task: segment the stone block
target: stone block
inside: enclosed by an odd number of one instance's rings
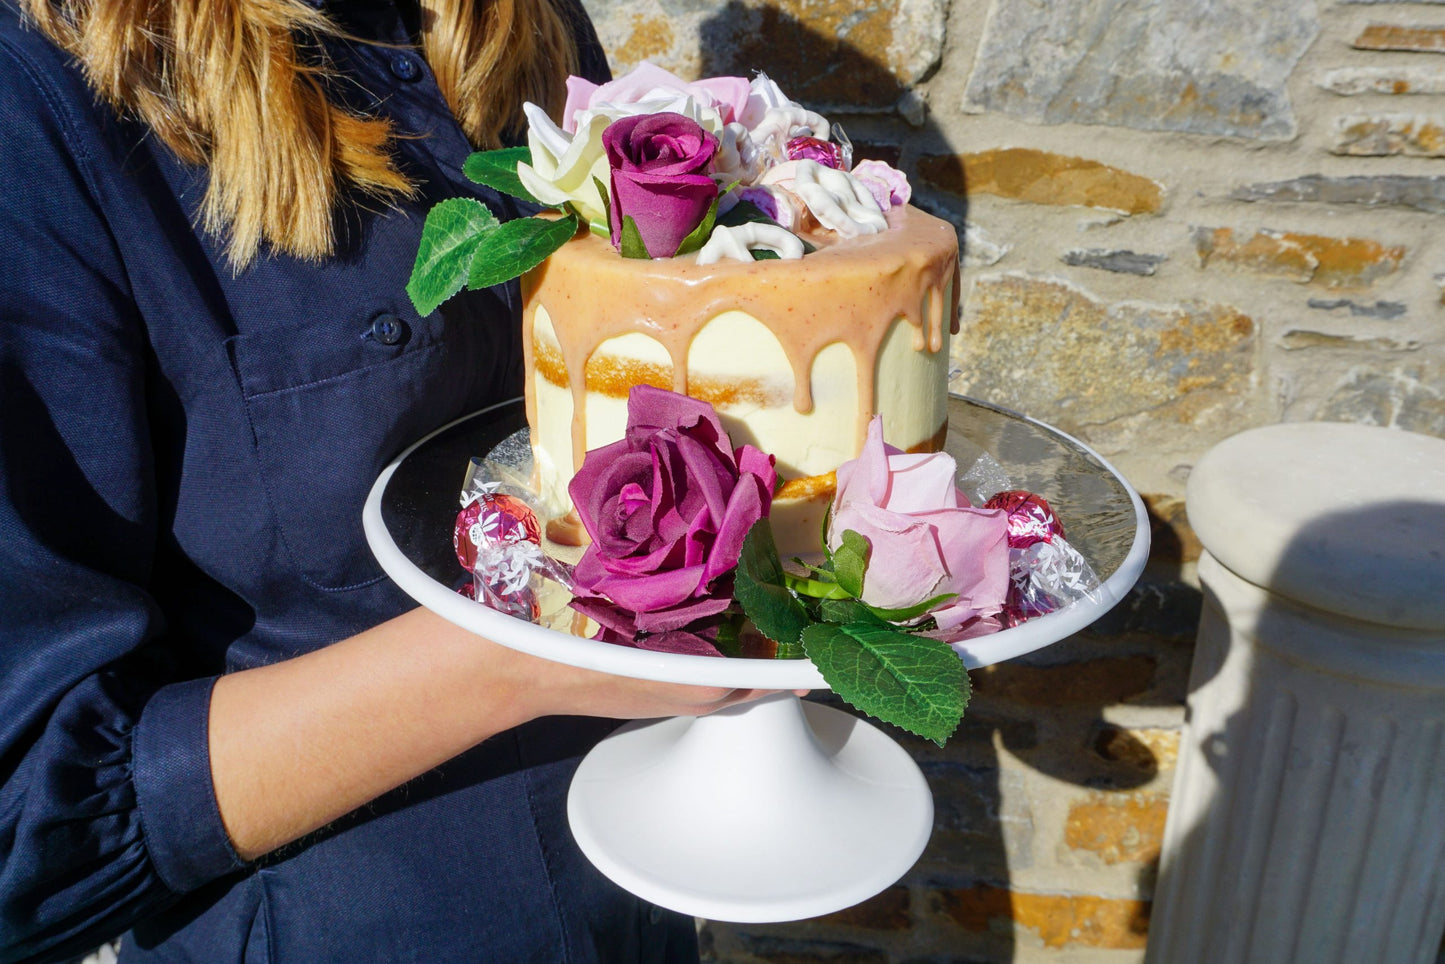
[[[1142,793],[1123,794],[1094,793],[1070,806],[1065,825],[1064,842],[1070,848],[1095,854],[1107,864],[1134,863],[1151,863],[1159,858],[1168,806],[1168,797],[1160,794]]]
[[[1055,0],[1049,3],[1018,3],[1011,0],[992,0],[983,36],[964,95],[965,110],[1002,112],[1041,123],[1080,123],[1270,139],[1290,139],[1297,131],[1287,86],[1293,68],[1320,30],[1315,0],[1145,0],[1122,4],[1109,0]]]
[[[1445,212],[1445,177],[1405,175],[1361,175],[1333,177],[1314,174],[1288,180],[1245,185],[1232,190],[1230,199],[1253,202],[1265,201],[1318,203],[1332,205],[1359,205],[1367,207],[1400,207],[1431,213]]]
[[[1100,707],[1125,702],[1148,691],[1152,685],[1157,659],[1147,655],[1131,655],[1055,665],[1032,665],[1016,662],[999,663],[973,673],[975,695],[990,701],[1006,700],[1027,706],[1049,708],[1072,706]]]
[[[1313,283],[1331,287],[1366,287],[1380,277],[1397,270],[1405,254],[1404,246],[1387,246],[1370,239],[1333,237],[1263,229],[1246,238],[1238,238],[1231,228],[1195,228],[1194,240],[1201,267],[1219,266],[1287,279],[1300,283]]]
[[[1160,254],[1137,253],[1129,250],[1093,249],[1075,249],[1064,252],[1059,258],[1066,264],[1140,276],[1154,276],[1159,264],[1167,260],[1167,256]]]
[[[843,927],[882,931],[905,931],[912,925],[911,894],[906,886],[894,886],[855,906],[815,919],[817,927]]]
[[[974,194],[987,194],[1039,204],[1092,207],[1128,214],[1158,213],[1162,209],[1164,186],[1152,179],[1092,160],[1028,148],[999,148],[961,155],[923,155],[918,162],[918,172],[925,182],[938,189],[961,197]]]
[[[756,934],[739,933],[739,941],[749,954],[768,964],[889,964],[889,954],[882,949],[844,941],[798,938]]]
[[[1093,742],[1094,752],[1106,763],[1130,768],[1142,775],[1153,776],[1160,772],[1171,772],[1177,764],[1180,739],[1179,730],[1156,728],[1128,728],[1104,724],[1098,731]]]
[[[1407,307],[1403,302],[1383,301],[1376,301],[1372,304],[1365,304],[1349,299],[1322,299],[1312,298],[1307,301],[1308,308],[1333,312],[1343,310],[1353,317],[1364,317],[1387,320],[1398,318],[1406,313]]]
[[[1184,500],[1176,496],[1164,494],[1142,493],[1148,514],[1151,531],[1150,562],[1159,562],[1175,567],[1198,560],[1202,547],[1188,521]]]
[[[1334,125],[1331,151],[1336,154],[1351,156],[1394,156],[1445,157],[1445,117],[1398,113],[1352,114],[1337,118]]]
[[[967,298],[960,336],[954,340],[955,364],[961,372],[953,385],[956,390],[1045,420],[1104,449],[1178,444],[1179,425],[1211,426],[1228,420],[1235,431],[1248,406],[1253,385],[1256,326],[1252,319],[1228,305],[1194,302],[1163,306],[1133,301],[1106,303],[1065,280],[1006,274],[978,277]]]
[[[1361,367],[1350,371],[1339,383],[1314,414],[1315,419],[1323,421],[1341,421],[1394,427],[1445,438],[1445,373],[1439,366],[1422,364],[1408,367],[1378,369]]]
[[[1432,94],[1445,93],[1445,71],[1437,67],[1413,65],[1341,67],[1326,71],[1318,80],[1318,85],[1323,89],[1342,96]]]
[[[1024,893],[989,884],[941,890],[938,894],[941,912],[962,929],[973,932],[984,932],[1011,925],[1032,933],[1048,948],[1092,948],[1143,949],[1147,936],[1148,904],[1144,901],[1080,895]]]
[[[1366,26],[1351,44],[1357,49],[1422,52],[1445,52],[1445,28],[1428,26],[1374,23]]]
[[[1419,350],[1422,346],[1420,342],[1415,340],[1380,337],[1369,338],[1352,335],[1342,335],[1297,329],[1290,329],[1279,337],[1279,345],[1287,351],[1295,351],[1319,348],[1375,352],[1409,352]]]
[[[912,86],[938,65],[943,47],[946,2],[937,0],[738,0],[724,4],[692,0],[584,0],[615,72],[621,73],[645,58],[688,78],[726,74],[748,76],[762,69],[796,100],[821,110],[892,110]]]

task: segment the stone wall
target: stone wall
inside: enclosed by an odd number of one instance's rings
[[[904,738],[929,777],[939,814],[925,857],[897,886],[857,908],[820,920],[770,926],[700,925],[707,956],[722,963],[1133,962],[1141,959],[1199,603],[1191,566],[1198,554],[1181,501],[1190,464],[1214,442],[1251,425],[1315,419],[1375,422],[1445,437],[1445,241],[1435,231],[1445,200],[1445,10],[1440,0],[894,0],[586,0],[617,72],[647,58],[688,77],[765,70],[795,97],[845,125],[860,154],[887,160],[909,172],[919,204],[954,221],[965,241],[962,334],[956,343],[954,389],[1030,413],[1084,440],[1120,468],[1146,497],[1155,520],[1152,564],[1130,600],[1091,630],[1031,657],[974,674],[976,697],[959,735],[944,750]]]

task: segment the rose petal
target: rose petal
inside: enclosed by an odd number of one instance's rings
[[[837,507],[831,526],[841,543],[842,532],[852,529],[864,537],[871,546],[870,559],[864,581],[862,599],[869,604],[882,608],[901,608],[913,605],[937,594],[947,571],[941,558],[937,535],[930,524],[865,503],[853,502]]]
[[[727,609],[731,602],[731,585],[717,589],[708,596],[687,600],[669,609],[652,612],[638,612],[635,618],[639,630],[647,632],[659,632],[684,627],[698,620],[717,615]]]
[[[710,581],[737,566],[743,542],[752,525],[767,513],[770,489],[764,490],[757,476],[749,474],[742,477],[734,487],[719,525],[707,563],[705,581]]]
[[[633,645],[637,648],[651,651],[668,652],[690,655],[719,657],[723,655],[713,644],[698,634],[681,630],[674,630],[642,636],[636,639]]]
[[[652,612],[676,606],[688,599],[700,588],[704,571],[703,566],[693,566],[619,578],[609,574],[596,582],[590,589],[606,596],[618,605],[642,613]]]
[[[638,172],[625,172],[614,169],[611,176],[612,196],[611,216],[613,245],[620,246],[623,217],[632,217],[649,256],[658,258],[673,257],[683,240],[701,223],[717,194],[717,185],[706,175],[665,176]]]
[[[1009,566],[1006,513],[1001,510],[958,508],[916,514],[912,516],[932,526],[937,534],[940,554],[950,568],[938,591],[958,593],[957,598],[950,605],[968,604],[980,612],[991,614],[998,611],[1008,590]]]
[[[881,505],[889,510],[904,513],[957,507],[957,466],[953,457],[944,452],[911,454],[906,453],[888,456],[889,483],[887,494]]]

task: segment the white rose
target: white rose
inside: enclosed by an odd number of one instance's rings
[[[518,164],[517,174],[524,187],[544,204],[559,205],[570,202],[589,223],[594,231],[608,232],[607,207],[597,185],[610,184],[610,168],[601,136],[610,120],[605,114],[594,113],[584,118],[579,115],[577,130],[571,135],[555,125],[542,109],[528,102],[524,107],[529,123],[529,142],[533,164]]]

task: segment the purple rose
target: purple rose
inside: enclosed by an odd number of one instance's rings
[[[625,117],[612,122],[603,133],[603,142],[611,169],[611,196],[610,221],[612,245],[620,248],[623,216],[632,217],[650,257],[672,257],[683,240],[701,223],[717,195],[717,186],[707,173],[719,140],[687,116],[666,112]]]
[[[603,638],[645,647],[716,653],[698,622],[718,615],[730,605],[734,572],[745,535],[758,519],[768,514],[777,477],[772,457],[747,444],[735,451],[711,404],[653,387],[636,386],[629,395],[627,428],[623,440],[588,452],[568,491],[591,541],[575,568],[574,608],[601,624]]]

